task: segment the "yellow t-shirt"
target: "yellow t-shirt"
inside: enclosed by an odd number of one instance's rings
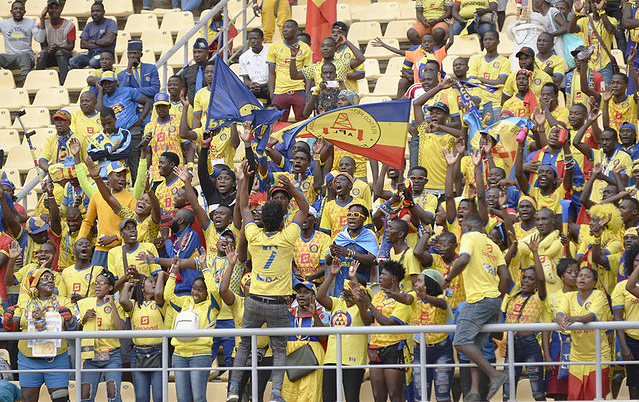
[[[66,221],[62,221],[62,229],[59,253],[58,254],[58,265],[59,269],[63,269],[72,265],[76,263],[76,257],[74,251],[75,243],[80,239],[79,235],[79,231],[73,233],[69,233],[68,224],[67,226]],[[92,242],[93,243],[92,239],[88,239]]]
[[[290,78],[289,65],[291,59],[290,46],[282,40],[271,44],[268,50],[266,63],[275,66],[276,79],[275,83],[274,94],[283,94],[292,91],[303,91],[305,87],[303,80],[293,80]],[[296,62],[297,70],[301,71],[304,67],[312,64],[312,51],[309,46],[299,40],[296,45],[299,45],[300,49],[296,57]]]
[[[98,305],[96,296],[79,300],[77,304],[80,314],[79,322],[82,322],[86,313],[90,309],[94,309],[95,313],[95,318],[88,319],[83,325],[83,331],[104,331],[115,330],[114,320],[115,318],[113,308],[110,303],[106,302]],[[82,359],[93,359],[95,353],[99,353],[102,351],[111,351],[120,347],[120,340],[116,338],[106,338],[86,339],[82,339]],[[126,315],[118,300],[114,301],[117,313],[122,320],[126,320]]]
[[[208,165],[209,175],[213,172],[214,165],[222,163],[231,168],[234,166],[233,161],[236,151],[232,146],[230,139],[231,132],[230,131],[230,127],[226,127],[219,132],[219,134],[215,135],[210,143],[208,157],[209,155]],[[202,127],[192,130],[197,134],[196,143],[200,144],[205,125]]]
[[[360,71],[364,71],[361,65],[358,69],[350,69],[350,62],[354,57],[352,50],[346,46],[344,46],[341,51],[336,51],[334,57],[336,60],[340,59],[348,61],[348,69],[347,74],[356,72]],[[344,79],[346,89],[351,89],[358,92],[358,85],[356,80]]]
[[[161,207],[164,212],[168,211],[172,211],[176,209],[174,202],[175,197],[180,189],[184,187],[184,183],[177,177],[173,182],[167,185],[166,181],[161,176],[162,182],[156,187],[155,193],[159,201]]]
[[[295,174],[288,172],[273,172],[273,179],[275,184],[279,181],[279,177],[287,177],[292,184],[305,196],[309,204],[312,204],[316,198],[316,194],[315,190],[313,186],[314,182],[314,177],[311,175],[307,176],[301,181],[297,178]],[[295,200],[293,198],[290,204],[290,212],[296,211],[299,209]]]
[[[164,317],[165,306],[159,307],[155,301],[156,300],[145,301],[144,300],[140,306],[135,300],[130,300],[133,305],[132,310],[126,312],[131,320],[131,325],[133,330],[160,330],[164,329]],[[162,344],[162,338],[133,338],[133,343],[139,346]]]
[[[201,127],[206,127],[207,118],[206,118],[208,107],[210,100],[210,89],[208,86],[204,86],[195,94],[194,101],[193,109],[194,119],[200,119],[201,123]]]
[[[448,303],[451,308],[455,308],[462,302],[466,301],[466,296],[463,283],[463,275],[457,275],[451,282],[448,287],[444,291]],[[452,267],[452,261],[448,265],[439,254],[432,254],[433,261],[430,267],[440,272],[445,278]]]
[[[539,294],[536,292],[528,296],[523,295],[521,291],[517,291],[513,294],[507,294],[502,301],[502,310],[505,314],[505,323],[539,323],[545,304],[544,300],[540,299]]]
[[[58,137],[57,135],[52,135],[47,138],[43,146],[39,159],[45,159],[49,164],[64,163],[65,158],[68,156],[72,156],[67,147],[59,144]],[[87,154],[88,142],[86,138],[80,135],[73,133],[70,138],[77,138],[81,144],[81,148],[80,157],[83,162]],[[66,142],[67,146],[68,146],[70,139]]]
[[[568,127],[570,126],[568,118],[569,118],[569,108],[557,106],[552,112],[551,110],[551,116],[556,120],[564,124]],[[546,119],[545,126],[545,133],[550,133],[551,128],[548,121]]]
[[[613,96],[608,105],[609,119],[609,126],[613,128],[618,132],[621,126],[624,122],[630,122],[634,124],[637,122],[637,103],[633,96],[629,96],[627,95],[623,101],[616,103]]]
[[[29,291],[29,287],[27,281],[31,273],[40,267],[35,263],[30,264],[26,265],[19,270],[14,272],[14,277],[20,285],[19,288],[18,305],[24,305],[30,300]],[[63,281],[59,272],[54,271],[55,291],[53,292],[62,297],[67,297],[68,295],[67,289]]]
[[[355,178],[367,178],[367,158],[361,155],[354,154],[351,152],[346,151],[342,149],[335,145],[333,148],[334,153],[332,170],[339,171],[339,163],[342,158],[346,156],[350,157],[354,159],[356,165]]]
[[[138,254],[142,252],[146,254],[150,253],[154,256],[158,256],[157,250],[154,244],[148,243],[138,243],[138,246],[131,252],[126,251],[126,255],[128,266],[136,269],[141,274],[150,277],[154,275],[162,269],[158,264],[142,262],[137,260]],[[123,246],[118,246],[108,251],[108,269],[118,278],[122,278],[126,274],[123,261]]]
[[[602,47],[600,42],[593,30],[588,18],[582,18],[577,21],[577,25],[580,30],[580,32],[576,34],[584,40],[584,46],[593,46],[595,49],[589,61],[589,68],[598,71],[604,68],[610,63],[610,59],[607,53]],[[596,30],[603,41],[607,49],[611,49],[614,35],[614,29],[612,33],[607,31],[602,21],[601,20],[595,21],[593,18],[593,24]],[[607,19],[616,29],[617,23],[616,19],[608,15]]]
[[[322,81],[321,74],[321,70],[324,63],[323,60],[318,62],[305,66],[301,71],[304,76],[305,80],[313,80],[316,86]],[[347,73],[351,70],[350,65],[350,59],[340,58],[334,58],[332,63],[336,69],[336,79],[346,82],[346,77]]]
[[[217,287],[219,288],[219,284],[222,277],[228,268],[228,259],[224,256],[219,256],[216,254],[207,254],[207,266],[201,272],[207,281],[214,281]],[[239,288],[240,282],[243,272],[243,268],[240,264],[236,264],[233,269],[229,289],[235,293],[239,293]],[[233,315],[230,309],[226,304],[222,303],[220,306],[221,308],[217,318],[219,320],[226,320],[233,319]]]
[[[326,254],[329,252],[329,248],[332,242],[331,237],[327,234],[316,229],[309,240],[305,239],[300,235],[295,244],[294,259],[297,269],[302,275],[307,276],[312,275],[324,269],[325,259]]]
[[[393,247],[391,247],[389,253],[389,259],[397,262],[401,262],[405,269],[405,274],[404,278],[400,284],[400,289],[405,292],[412,290],[413,286],[412,282],[411,275],[419,275],[422,270],[421,263],[414,254],[412,249],[408,248],[404,251],[396,254]]]
[[[608,174],[613,169],[619,166],[622,166],[629,170],[632,166],[632,159],[628,153],[620,150],[616,150],[612,157],[608,158],[605,154],[602,149],[592,149],[593,160],[593,164],[600,163],[604,169],[603,174]],[[592,187],[591,199],[594,203],[598,203],[602,201],[603,197],[603,190],[608,184],[603,180],[596,180]],[[620,173],[625,174],[625,170]]]
[[[461,0],[459,3],[460,6],[459,11],[460,18],[461,17],[468,20],[474,18],[475,13],[477,9],[484,8],[489,8],[489,0]]]
[[[119,237],[119,223],[121,219],[114,213],[109,205],[103,198],[98,191],[91,196],[88,209],[83,221],[80,231],[79,237],[86,237],[88,236],[97,216],[98,230],[98,239],[103,235],[115,235]],[[128,207],[132,212],[135,208],[137,201],[133,195],[125,190],[123,190],[113,195],[123,207]],[[96,245],[96,250],[103,251],[108,251],[112,248],[120,244],[120,239],[106,246]]]
[[[558,310],[558,314],[562,314],[566,316],[583,316],[588,314],[592,314],[596,317],[596,321],[607,321],[610,317],[610,312],[606,297],[603,292],[593,289],[592,293],[584,300],[578,300],[579,291],[567,293],[560,303]],[[593,330],[571,330],[571,348],[570,361],[581,362],[591,362],[595,360],[596,351],[595,342],[595,335]],[[608,341],[608,337],[602,333],[601,338],[601,356],[610,356],[610,347]]]
[[[475,57],[470,63],[468,74],[470,82],[478,82],[475,78],[483,78],[492,80],[496,80],[502,77],[508,77],[511,72],[511,63],[505,56],[499,55],[491,60],[487,60],[485,55],[482,57]],[[480,87],[472,90],[472,95],[480,97],[482,106],[491,101],[494,108],[498,108],[501,103],[502,88],[491,90]]]
[[[422,8],[425,20],[432,19],[436,19],[440,18],[444,15],[446,11],[446,7],[452,7],[453,3],[451,0],[416,0],[416,8]]]
[[[181,119],[183,112],[183,104],[179,101],[175,102],[168,100],[171,104],[169,113],[172,119],[174,119],[179,123]],[[194,107],[193,105],[189,105],[188,111],[187,122],[188,126],[192,127]],[[150,121],[156,121],[158,116],[155,108],[152,108],[151,116]]]
[[[434,306],[419,299],[415,291],[412,290],[408,292],[413,298],[413,303],[411,304],[412,316],[412,325],[446,325],[447,309],[442,309]],[[442,342],[448,337],[447,333],[425,333],[425,342],[428,344],[434,344]],[[416,334],[414,340],[419,343],[420,341],[420,334]],[[445,300],[445,295],[441,295],[437,297]]]
[[[116,215],[122,219],[135,219],[137,223],[138,238],[138,242],[143,243],[153,243],[158,236],[160,225],[160,223],[154,222],[151,215],[147,216],[142,222],[138,221],[135,213],[130,209],[124,206]]]
[[[536,68],[533,71],[532,79],[530,83],[530,88],[535,94],[538,98],[540,95],[542,87],[547,83],[553,83],[552,78],[544,71],[540,69]],[[510,74],[505,83],[504,87],[503,92],[510,96],[517,94],[518,91],[516,85],[516,81],[517,71]]]
[[[506,111],[507,110],[511,111],[515,117],[519,117],[530,118],[531,116],[529,112],[529,108],[526,107],[524,100],[520,98],[517,93],[510,98],[506,100],[502,106],[502,110]]]
[[[379,292],[372,298],[372,303],[379,312],[385,316],[392,318],[402,325],[410,325],[411,322],[412,312],[411,306],[403,304],[388,296],[383,292]],[[371,348],[378,348],[385,347],[396,344],[407,339],[407,334],[390,334],[372,333],[369,344]],[[380,325],[376,319],[373,325],[378,326]]]
[[[342,335],[342,364],[347,365],[363,365],[367,363],[367,354],[368,336],[364,334],[350,334],[348,335]],[[364,326],[357,303],[349,307],[343,299],[331,297],[332,304],[332,308],[329,320],[331,327],[341,327]],[[329,335],[324,363],[332,364],[336,364],[336,335]]]
[[[347,223],[347,215],[349,207],[353,204],[360,204],[365,205],[364,201],[358,198],[351,198],[351,200],[342,205],[339,204],[337,199],[328,201],[325,205],[323,210],[320,224],[320,228],[326,232],[330,232],[331,238],[335,238],[336,235],[339,234]]]
[[[95,284],[95,278],[102,272],[103,267],[92,265],[83,269],[77,269],[75,265],[73,265],[66,268],[62,271],[61,276],[67,290],[68,295],[78,294],[87,297],[91,297],[95,296],[94,288]]]
[[[100,113],[96,111],[95,114],[88,116],[83,113],[82,110],[76,110],[72,115],[72,117],[70,129],[72,132],[80,137],[87,139],[103,131],[103,128],[100,122]]]
[[[539,187],[533,186],[529,187],[528,195],[532,197],[536,200],[539,209],[546,207],[551,210],[555,214],[561,214],[562,212],[561,204],[558,202],[561,200],[565,200],[567,192],[562,183],[549,195],[543,195]]]
[[[553,53],[550,57],[544,60],[540,58],[538,53],[535,58],[535,69],[545,70],[549,66],[553,71],[553,75],[559,75],[563,77],[566,71],[566,63],[564,59]]]
[[[468,254],[470,258],[468,264],[462,273],[468,303],[475,303],[486,298],[493,298],[500,297],[501,294],[498,288],[499,282],[498,267],[505,264],[504,256],[497,245],[484,234],[479,232],[467,232],[461,238],[459,255]]]
[[[450,88],[440,91],[431,98],[427,100],[423,108],[424,113],[428,120],[431,113],[427,110],[428,106],[432,106],[436,103],[441,102],[448,106],[450,112],[449,116],[452,117],[460,116],[460,111],[459,106],[461,103],[461,96],[459,92],[456,88]],[[422,60],[428,58],[427,54]]]
[[[556,267],[560,260],[564,255],[564,247],[561,240],[559,231],[555,231],[540,240],[538,251],[545,277],[547,294],[552,294],[561,290],[563,286],[563,283],[557,274]],[[534,236],[537,236],[537,230],[522,239],[519,239],[517,252],[509,267],[513,281],[520,285],[521,277],[521,270],[534,266],[535,262],[532,253],[526,244],[530,242]]]
[[[626,289],[627,280],[623,280],[616,285],[612,294],[612,310],[623,309],[623,317],[625,321],[639,321],[639,306],[638,299],[628,291]],[[639,340],[639,329],[627,329],[623,331],[634,339]]]
[[[172,152],[178,155],[181,166],[183,162],[183,156],[181,144],[186,141],[180,138],[179,133],[179,127],[180,121],[172,117],[168,122],[161,123],[157,120],[151,120],[145,127],[144,131],[145,135],[151,133],[151,140],[148,145],[152,150],[152,163],[153,181],[159,181],[164,179],[159,172],[159,160],[163,152]]]
[[[252,258],[252,269],[251,294],[267,296],[289,296],[292,292],[292,263],[295,244],[300,235],[301,231],[300,225],[294,222],[285,227],[282,231],[270,234],[261,229],[253,222],[248,222],[245,227],[245,232],[248,243],[248,250]]]
[[[370,187],[367,183],[360,179],[355,179],[352,187],[351,194],[354,198],[359,198],[363,201],[365,206],[371,211],[372,209],[372,195]]]
[[[231,230],[235,235],[236,237],[240,235],[240,230],[236,228],[234,224],[231,224],[227,227],[220,231],[216,229],[214,224],[211,220],[209,224],[206,228],[203,228],[205,238],[207,247],[207,254],[217,255],[218,251],[217,248],[217,244],[221,236],[221,234],[227,230]],[[193,258],[194,258],[198,255],[194,255]]]
[[[445,185],[446,171],[448,167],[442,151],[444,149],[453,150],[455,142],[455,137],[447,133],[429,133],[425,132],[427,125],[423,124],[418,127],[419,135],[419,142],[418,165],[427,169],[428,175],[428,182],[426,186],[428,189],[443,190]]]

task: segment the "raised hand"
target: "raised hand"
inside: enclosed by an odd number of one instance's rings
[[[100,170],[96,164],[95,166],[95,164],[91,157],[87,155],[86,159],[85,160],[85,164],[89,173],[90,177],[98,177],[100,172]]]
[[[189,171],[180,166],[175,166],[173,169],[174,174],[176,174],[181,181],[186,184],[190,184],[191,182],[191,175]]]
[[[446,148],[443,148],[442,151],[446,161],[449,166],[450,166],[454,165],[457,161],[458,154],[450,151]]]
[[[481,164],[482,158],[482,152],[479,150],[478,150],[474,152],[476,153],[471,154],[472,161],[474,165],[474,166],[478,166]]]
[[[21,248],[19,243],[15,240],[13,240],[9,248],[9,258],[14,260],[21,256],[22,252],[22,248]]]
[[[300,49],[300,45],[298,44],[290,47],[291,56],[294,57],[299,53]]]
[[[190,102],[187,95],[187,89],[185,88],[183,88],[180,93],[180,100],[184,108],[184,110],[187,110],[189,106]]]
[[[81,144],[79,140],[75,137],[71,137],[69,141],[69,150],[73,156],[77,156],[80,154],[81,150]]]
[[[319,138],[313,143],[312,150],[313,154],[319,154],[323,148],[325,144],[325,140],[323,138]]]
[[[249,143],[251,141],[252,137],[252,131],[253,129],[252,124],[250,121],[246,121],[244,122],[243,123],[243,129],[239,135],[241,140],[245,143]]]
[[[384,42],[378,37],[376,37],[371,43],[372,46],[375,47],[380,47],[384,46]]]
[[[546,119],[545,115],[539,108],[535,108],[533,112],[533,120],[537,126],[537,127],[541,127],[545,125]]]
[[[335,276],[336,276],[340,273],[341,269],[341,264],[339,258],[333,258],[330,268],[330,273]]]
[[[203,270],[207,265],[207,252],[205,247],[200,247],[199,251],[198,260],[200,266],[200,270]]]
[[[637,56],[637,46],[632,46],[630,50],[630,52],[627,59],[627,63],[630,67],[631,66]]]
[[[599,108],[595,107],[594,107],[588,111],[588,119],[593,122],[597,120],[601,114],[601,110]]]
[[[461,137],[460,137],[456,139],[455,144],[455,150],[456,150],[458,154],[464,154],[466,150],[466,141]]]
[[[358,260],[353,259],[349,268],[349,278],[357,282],[357,275],[358,269],[360,265],[360,261]]]
[[[236,253],[234,245],[230,243],[229,242],[226,246],[224,251],[225,251],[227,259],[229,265],[233,265],[236,263],[238,255]]]
[[[611,100],[613,96],[612,87],[608,85],[602,95],[602,98],[604,102],[607,102]]]
[[[537,252],[538,252],[540,238],[539,235],[535,235],[528,241],[530,242],[524,242],[533,254]]]

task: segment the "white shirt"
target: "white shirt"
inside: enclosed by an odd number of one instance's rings
[[[259,53],[254,53],[252,49],[248,50],[239,57],[239,62],[240,66],[239,71],[239,76],[248,76],[251,81],[252,82],[260,84],[266,84],[268,80],[268,66],[266,62],[268,50],[268,45],[263,45],[263,50]]]

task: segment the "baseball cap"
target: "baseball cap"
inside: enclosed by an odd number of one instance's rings
[[[26,227],[29,234],[33,235],[38,234],[49,229],[50,225],[39,217],[30,217],[26,223]]]
[[[583,45],[579,45],[581,46],[578,46],[573,50],[570,52],[573,57],[577,57],[578,54],[582,51],[586,50],[588,47]]]
[[[345,22],[340,21],[336,21],[338,22],[333,23],[331,29],[335,29],[336,28],[341,30],[345,32],[348,32],[348,27]]]
[[[516,57],[520,57],[520,55],[524,54],[533,57],[535,56],[535,52],[532,48],[528,47],[523,47],[516,53]]]
[[[167,93],[159,92],[154,97],[154,106],[161,105],[166,105],[170,106],[171,104],[169,99],[169,95]]]
[[[130,218],[124,218],[119,224],[119,230],[122,230],[125,226],[127,223],[131,222],[135,224],[137,227],[137,223],[134,219]]]
[[[71,121],[71,115],[68,111],[61,109],[62,110],[58,110],[53,117],[53,119],[60,118],[69,121]]]
[[[124,161],[112,161],[114,162],[110,162],[107,166],[107,175],[108,175],[112,172],[119,172],[121,171],[128,170],[128,167],[125,165]]]
[[[51,5],[49,4],[56,4],[62,7],[62,2],[59,0],[48,0],[47,3],[47,4]]]
[[[311,291],[315,294],[316,292],[315,285],[312,283],[308,281],[301,281],[296,284],[294,288],[295,290],[299,290],[297,289],[301,286],[307,287],[306,288]]]
[[[104,71],[101,76],[100,78],[100,82],[105,81],[116,81],[116,77],[114,72],[112,71]]]
[[[439,109],[443,111],[447,114],[450,114],[450,110],[448,106],[442,102],[437,102],[432,105],[427,107],[427,110],[430,111],[433,109]]]
[[[206,39],[202,38],[198,38],[194,43],[193,45],[193,49],[208,49],[208,43]]]

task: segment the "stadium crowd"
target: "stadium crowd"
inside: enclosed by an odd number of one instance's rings
[[[137,38],[127,42],[127,68],[114,68],[117,24],[106,17],[102,2],[91,4],[91,18],[79,38],[86,53],[73,56],[77,26],[61,16],[62,1],[48,0],[38,22],[25,16],[25,2],[12,2],[11,18],[0,21],[6,54],[0,54],[1,67],[18,70],[23,81],[31,70],[57,66],[61,84],[71,69],[93,67],[75,113],[60,108],[53,116],[56,134],[47,139],[37,162],[46,176],[36,208],[28,212],[16,200],[16,187],[4,172],[0,184],[0,311],[3,332],[166,329],[418,325],[457,324],[456,333],[428,333],[424,339],[402,334],[342,335],[343,391],[347,402],[358,402],[366,370],[347,366],[418,364],[424,347],[428,364],[474,363],[458,370],[463,401],[491,400],[499,391],[509,399],[508,372],[490,364],[513,352],[516,362],[549,364],[525,366],[534,400],[594,400],[596,387],[594,330],[570,330],[573,323],[639,319],[639,147],[637,143],[637,115],[639,4],[635,1],[533,0],[521,17],[541,31],[532,43],[516,49],[513,61],[498,52],[507,0],[417,0],[415,24],[406,32],[412,47],[398,50],[378,38],[373,44],[405,57],[397,97],[413,100],[404,169],[396,169],[323,140],[298,138],[288,148],[274,134],[262,153],[250,122],[209,130],[209,103],[220,44],[221,13],[212,19],[208,37],[193,42],[193,64],[169,78],[162,92],[156,65],[140,62],[145,44]],[[349,26],[337,20],[316,55],[290,12],[289,2],[265,1],[261,8],[263,28],[249,31],[246,51],[238,58],[239,74],[247,88],[269,108],[284,111],[273,131],[335,109],[359,106],[358,80],[364,77],[364,53],[348,39]],[[37,401],[44,383],[54,402],[69,401],[69,374],[52,370],[73,367],[73,350],[80,348],[84,369],[160,368],[161,339],[83,339],[79,344],[54,338],[5,342],[13,369],[34,370],[18,375],[23,401]],[[259,402],[271,381],[270,401],[332,402],[342,390],[334,370],[288,371],[276,368],[295,362],[302,365],[337,365],[336,336],[259,337],[259,364],[275,368],[259,371]],[[429,368],[423,385],[420,370],[383,366],[368,369],[375,401],[419,401],[423,392],[441,402],[453,400],[454,367]],[[171,368],[210,367],[221,351],[221,365],[242,367],[250,363],[251,337],[172,338]],[[602,334],[601,356],[605,360],[639,360],[639,328]],[[174,372],[178,402],[207,400],[208,370]],[[94,401],[100,381],[105,381],[108,401],[120,401],[121,371],[82,373],[81,400]],[[630,399],[639,399],[639,366],[602,366],[603,397],[625,376]],[[502,334],[480,333],[484,323],[557,323],[561,330],[515,332],[514,350],[507,350]],[[162,377],[159,371],[133,371],[136,401],[162,400]],[[459,34],[480,34],[483,55],[455,59],[449,72],[442,63]],[[235,370],[229,376],[227,402],[245,401],[250,391],[250,372]],[[628,73],[621,72],[611,51],[614,43],[626,56]],[[32,38],[43,46],[38,53],[31,47]],[[272,42],[277,23],[282,39]],[[480,116],[480,129],[469,120]]]

